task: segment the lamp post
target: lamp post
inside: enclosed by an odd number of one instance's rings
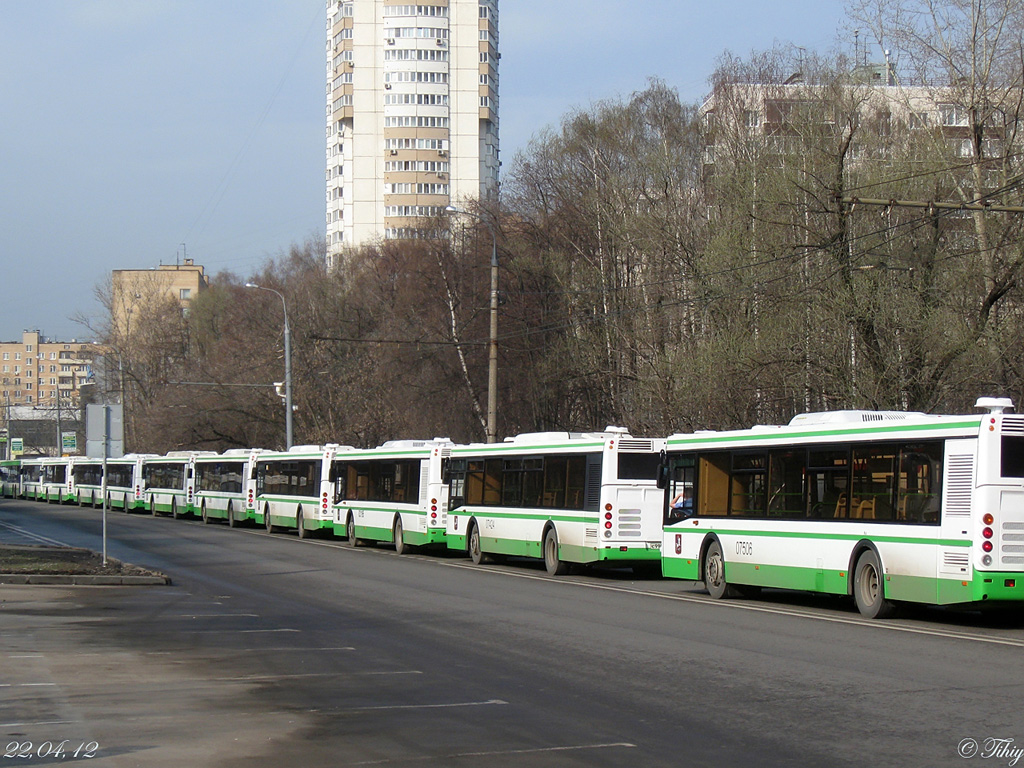
[[[493,224],[477,214],[450,205],[445,208],[445,212],[451,214],[462,214],[475,218],[488,228],[492,241],[490,272],[490,324],[487,411],[486,433],[488,443],[497,442],[497,428],[496,424],[497,412],[498,325],[498,266],[495,230]]]
[[[291,359],[290,330],[285,297],[277,290],[260,286],[253,283],[246,283],[244,287],[267,291],[275,294],[281,299],[284,316],[284,345],[285,367],[285,398],[286,420],[286,449],[290,450],[293,443],[293,418],[292,395]]]

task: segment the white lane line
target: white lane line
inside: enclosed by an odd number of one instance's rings
[[[421,762],[440,760],[448,760],[466,757],[482,757],[547,753],[617,748],[628,749],[637,748],[636,744],[625,742],[613,743],[563,746],[495,751],[488,751],[453,753],[435,757],[429,756],[357,762],[351,765],[379,765],[392,763]]]
[[[279,633],[283,632],[292,633],[298,633],[302,630],[291,628],[282,628],[278,629],[263,629],[241,630],[236,631],[240,634],[263,633]],[[219,632],[214,631],[210,633],[225,634],[230,634],[232,631]]]
[[[496,705],[507,705],[508,702],[498,699],[492,699],[486,701],[432,704],[393,705],[350,708],[335,710],[338,714],[361,712],[378,711],[410,710],[429,709],[463,708]]]
[[[80,721],[65,721],[60,721],[23,722],[0,723],[0,728],[27,727],[31,727],[59,725],[73,724]]]
[[[52,687],[58,684],[49,681],[48,683],[20,683],[16,684],[8,683],[0,683],[0,688],[25,687]]]
[[[331,677],[360,676],[393,675],[419,675],[424,673],[415,669],[410,671],[346,672],[308,673],[270,675],[255,675],[211,678],[211,680],[219,682],[254,682],[293,679],[324,678]]]
[[[31,532],[25,529],[6,522],[0,522],[0,526],[25,537],[46,544],[65,547],[72,546],[67,543]]]
[[[342,647],[317,647],[305,648],[297,646],[290,646],[288,647],[260,648],[250,648],[238,649],[237,653],[292,652],[324,652],[343,651],[348,652],[357,650],[352,646]]]
[[[1016,647],[1024,647],[1024,639],[1002,638],[968,633],[895,624],[884,621],[821,615],[792,609],[747,603],[742,601],[715,600],[705,596],[665,594],[609,585],[567,580],[464,564],[437,561],[439,566],[479,571],[522,579],[541,581],[596,590],[616,592],[658,599],[699,604],[710,608],[739,610],[795,617],[824,622],[856,626],[867,628]]]
[[[249,613],[221,613],[219,614],[181,614],[170,617],[173,618],[189,618],[193,619],[204,618],[237,618],[241,617],[252,618],[259,618],[259,614]]]

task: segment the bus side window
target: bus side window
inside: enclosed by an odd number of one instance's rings
[[[695,511],[696,487],[696,464],[694,455],[674,457],[669,459],[666,467],[668,484],[667,482],[666,508],[664,512],[664,523],[674,523],[694,515]]]

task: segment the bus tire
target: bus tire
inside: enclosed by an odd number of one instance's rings
[[[172,497],[171,510],[171,515],[172,519],[178,519],[179,515],[176,503],[176,499]]]
[[[210,519],[208,515],[206,503],[204,499],[201,506],[201,517],[203,524],[209,525]]]
[[[481,565],[485,560],[485,556],[482,550],[478,524],[472,522],[467,539],[467,548],[470,559],[474,565]]]
[[[296,518],[297,534],[300,539],[306,539],[309,535],[310,532],[305,529],[304,516],[301,504],[297,508]]]
[[[725,562],[720,543],[716,540],[710,543],[705,555],[701,570],[704,584],[712,598],[717,599],[729,598],[737,595],[736,589],[727,583],[725,575]]]
[[[557,533],[553,525],[547,531],[544,537],[543,548],[543,554],[545,567],[548,574],[552,576],[568,574],[570,568],[569,564],[561,560],[559,556],[559,547]]]
[[[227,522],[230,528],[236,527],[236,522],[233,511],[233,505],[229,500],[227,507]]]
[[[397,515],[393,527],[393,535],[396,553],[399,555],[410,553],[413,549],[411,545],[406,544],[404,540],[404,527],[400,515]]]
[[[357,537],[354,519],[354,515],[349,513],[346,524],[346,536],[349,547],[360,547],[366,544],[366,540]]]
[[[264,523],[266,531],[269,534],[274,533],[276,528],[272,522],[271,511],[269,503],[266,503],[264,510]]]
[[[867,618],[874,619],[886,618],[894,613],[895,605],[884,597],[884,583],[883,574],[878,555],[873,550],[867,549],[858,557],[854,572],[853,596],[857,607],[860,613]]]

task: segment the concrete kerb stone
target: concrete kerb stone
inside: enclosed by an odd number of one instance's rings
[[[172,584],[171,579],[164,575],[141,576],[74,575],[11,574],[0,574],[0,585],[64,585],[93,586],[168,586]]]

